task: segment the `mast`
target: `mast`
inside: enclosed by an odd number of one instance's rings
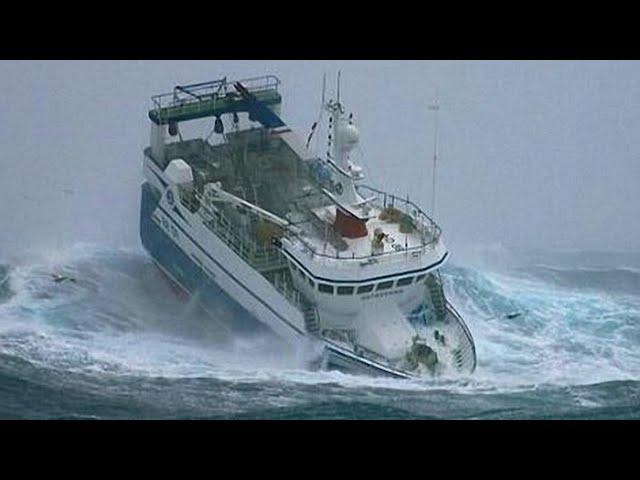
[[[345,117],[345,109],[341,102],[340,89],[341,72],[339,71],[337,76],[336,87],[336,101],[330,100],[323,105],[329,116],[327,162],[332,171],[331,186],[322,190],[325,195],[329,197],[336,206],[335,229],[343,236],[350,238],[358,238],[367,235],[366,223],[369,218],[369,208],[366,200],[359,195],[355,187],[355,181],[361,178],[361,174],[357,177],[355,172],[361,172],[359,168],[351,163],[349,159],[350,153],[359,143],[359,131],[353,123],[353,115],[351,114]]]
[[[322,89],[321,108],[321,112],[324,107],[325,102],[326,84],[326,73],[327,72],[323,73]]]
[[[436,183],[437,167],[438,145],[438,113],[440,106],[439,106],[437,89],[436,91],[436,96],[433,104],[429,105],[428,109],[434,112],[434,129],[433,152],[433,161],[432,184],[431,214],[433,218],[435,216]]]
[[[326,73],[324,73],[323,76],[322,89],[322,93],[320,109],[317,120],[313,124],[309,135],[306,144],[307,148],[309,148],[312,139],[315,133],[316,129],[320,123],[322,119],[322,115],[325,108],[325,103],[326,81]]]

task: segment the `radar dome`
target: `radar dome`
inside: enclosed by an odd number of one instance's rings
[[[359,142],[360,133],[358,129],[352,124],[344,124],[339,127],[338,133],[341,149],[344,151],[349,151],[356,147]]]

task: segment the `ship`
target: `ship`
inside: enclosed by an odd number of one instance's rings
[[[476,348],[468,326],[446,297],[440,270],[449,257],[440,226],[409,198],[365,185],[365,169],[351,158],[361,138],[352,112],[348,114],[337,90],[337,98],[326,100],[323,86],[320,122],[315,122],[309,135],[299,135],[282,120],[281,81],[273,75],[229,81],[226,77],[212,81],[176,86],[168,93],[153,96],[148,116],[150,123],[150,144],[144,149],[140,220],[141,243],[156,265],[178,288],[199,301],[214,317],[224,310],[232,332],[266,330],[289,345],[313,345],[314,367],[360,375],[378,375],[402,378],[472,373],[476,367]],[[327,150],[318,156],[310,145],[313,136],[325,135]],[[187,126],[195,121],[209,126],[202,135],[186,135]],[[319,132],[318,124],[326,125],[325,134]]]

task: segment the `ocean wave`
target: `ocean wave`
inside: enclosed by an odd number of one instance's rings
[[[629,295],[640,296],[640,269],[631,267],[584,267],[580,268],[573,267],[569,268],[550,265],[532,265],[512,270],[517,276],[532,277],[567,288],[598,290],[617,295]]]
[[[259,406],[250,400],[241,400],[241,391],[258,389],[270,398],[265,413],[313,401],[312,391],[342,402],[347,396],[374,398],[397,395],[408,398],[449,396],[479,399],[527,395],[533,398],[542,390],[548,392],[570,388],[585,408],[603,403],[579,389],[585,386],[635,381],[640,375],[640,304],[636,296],[619,294],[630,290],[593,287],[609,282],[634,285],[640,273],[632,268],[586,269],[566,269],[538,264],[528,270],[500,272],[449,265],[442,271],[447,295],[466,320],[476,340],[479,364],[475,375],[444,378],[404,380],[356,376],[337,372],[320,372],[308,370],[309,359],[318,353],[310,349],[290,349],[268,334],[231,338],[215,315],[202,311],[196,301],[177,297],[145,253],[137,249],[116,249],[87,245],[80,245],[61,251],[51,251],[17,259],[0,270],[5,276],[0,293],[0,354],[6,359],[0,372],[9,383],[33,381],[46,388],[51,377],[62,378],[71,390],[78,393],[103,389],[139,388],[143,384],[189,385],[182,401],[195,402],[199,387],[237,390],[235,400],[226,399],[225,415],[240,415]],[[54,282],[52,274],[67,276],[77,281]],[[506,402],[501,415],[518,414]],[[194,409],[188,415],[212,415],[211,411]],[[412,415],[441,414],[408,408]],[[279,401],[269,395],[278,390],[286,399]],[[591,275],[599,279],[591,279],[588,289],[584,284]],[[140,395],[155,397],[148,392],[137,390]],[[152,405],[147,411],[158,412]]]

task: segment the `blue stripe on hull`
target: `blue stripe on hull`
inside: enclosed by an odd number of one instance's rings
[[[160,198],[153,194],[152,186],[145,182],[142,187],[140,226],[140,235],[143,246],[154,259],[159,264],[185,289],[192,295],[198,294],[200,303],[212,314],[218,319],[234,330],[254,332],[268,330],[266,326],[260,322],[249,312],[211,280],[197,264],[175,244],[171,238],[152,220],[151,216],[158,204]]]

